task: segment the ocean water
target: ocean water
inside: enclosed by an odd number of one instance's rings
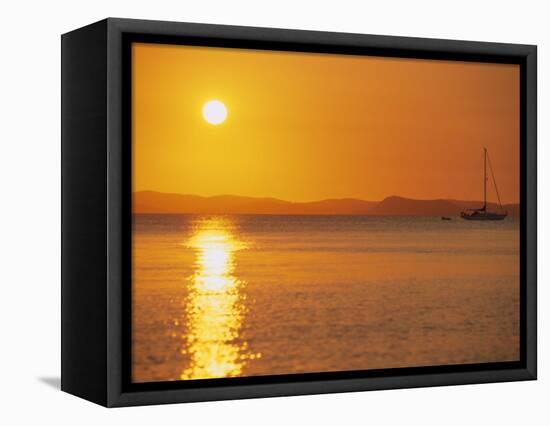
[[[132,307],[132,381],[139,382],[350,370],[507,361],[519,359],[519,220],[510,217],[501,222],[443,221],[438,217],[371,217],[367,216],[159,215],[134,215]]]

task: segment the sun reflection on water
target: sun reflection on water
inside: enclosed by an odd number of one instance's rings
[[[235,263],[235,252],[247,248],[247,244],[236,239],[233,225],[227,218],[212,218],[199,221],[194,234],[187,245],[195,251],[195,272],[190,281],[190,290],[186,307],[186,347],[183,351],[190,356],[189,366],[181,373],[181,379],[198,379],[240,376],[244,365],[247,360],[261,357],[261,354],[250,354],[247,343],[240,338],[239,334],[245,315],[244,297],[240,292],[245,284],[234,275]]]

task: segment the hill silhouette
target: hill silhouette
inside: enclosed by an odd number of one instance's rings
[[[424,200],[412,199],[396,196],[392,196],[386,198],[376,205],[369,214],[376,215],[398,215],[421,216],[458,216],[462,210],[473,208],[479,208],[483,205],[481,201],[469,201],[449,199],[442,199]],[[519,204],[509,204],[502,207],[512,216],[519,216]],[[487,203],[488,209],[492,211],[499,211],[497,203]]]
[[[422,200],[410,199],[396,196],[392,196],[386,198],[376,205],[371,212],[371,214],[380,215],[420,215],[424,216],[428,215],[453,215],[460,212],[460,208],[449,201],[440,199],[432,200]]]
[[[260,198],[224,195],[209,197],[203,197],[194,195],[170,194],[151,191],[142,191],[133,194],[133,208],[135,213],[180,213],[225,214],[259,214],[330,215],[345,214],[363,215],[368,213],[376,203],[368,201],[353,199],[331,199],[312,202],[290,202],[272,198]]]
[[[421,216],[458,216],[463,209],[480,207],[482,203],[478,201],[467,201],[447,199],[421,200],[407,198],[396,196],[390,196],[379,202],[348,198],[340,199],[329,199],[311,202],[292,202],[271,198],[261,198],[226,195],[207,197],[192,195],[165,193],[153,191],[141,191],[133,193],[133,213],[173,213],[208,214],[241,214],[306,215],[398,215]],[[515,216],[519,215],[519,204],[510,204],[504,206],[510,215]],[[489,209],[497,209],[496,204],[488,203]]]

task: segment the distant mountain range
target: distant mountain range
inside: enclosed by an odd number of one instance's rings
[[[254,214],[309,215],[398,215],[421,216],[457,216],[464,208],[479,208],[483,203],[479,201],[469,201],[446,199],[421,200],[392,196],[386,198],[381,201],[368,201],[350,198],[338,199],[329,199],[311,202],[292,202],[271,198],[260,198],[225,195],[206,197],[191,195],[163,193],[152,191],[142,191],[133,193],[133,213],[181,213],[204,214]],[[511,216],[519,216],[519,204],[508,204],[503,206]],[[489,202],[490,209],[496,209],[497,205]]]
[[[376,215],[399,215],[422,216],[458,216],[463,209],[473,208],[479,208],[484,204],[480,201],[470,201],[447,199],[421,200],[405,198],[396,196],[390,196],[376,204],[369,214]],[[502,206],[511,216],[519,216],[519,204],[508,204]],[[498,210],[498,205],[494,203],[488,203],[489,210]]]

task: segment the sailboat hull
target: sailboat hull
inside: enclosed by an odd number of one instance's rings
[[[487,221],[487,220],[492,221],[504,220],[507,216],[507,214],[503,213],[476,212],[472,214],[467,213],[463,213],[462,212],[461,217],[466,220]]]

